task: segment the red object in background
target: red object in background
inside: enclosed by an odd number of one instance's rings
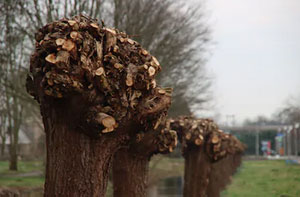
[[[267,143],[267,155],[271,155],[271,142],[269,140]]]

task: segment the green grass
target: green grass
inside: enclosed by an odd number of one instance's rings
[[[36,172],[37,171],[42,172],[43,170],[43,166],[41,161],[20,161],[18,164],[18,171],[10,171],[9,168],[9,163],[6,161],[0,161],[0,186],[15,187],[39,187],[43,186],[44,182],[44,177],[42,176],[27,176],[23,177],[21,176],[25,174],[24,173]]]
[[[44,184],[44,177],[39,176],[23,177],[7,177],[5,176],[0,178],[0,186],[13,187],[42,187]]]
[[[244,161],[237,174],[233,177],[232,184],[228,186],[227,190],[222,193],[222,197],[300,197],[300,165],[286,165],[284,161],[265,161]],[[44,177],[38,176],[21,177],[18,175],[34,171],[43,171],[42,161],[28,161],[26,162],[19,162],[19,172],[8,171],[8,162],[0,162],[0,186],[17,187],[43,187],[44,181]],[[178,159],[155,156],[150,164],[150,180],[155,181],[159,179],[174,176],[182,176],[183,170],[183,159]]]
[[[36,171],[43,171],[43,165],[42,161],[19,161],[18,164],[18,171],[10,171],[9,169],[9,165],[8,161],[0,161],[0,174],[16,174],[29,172]]]
[[[285,161],[272,161],[264,160],[262,161],[244,161],[242,166],[237,173],[233,178],[232,184],[228,186],[226,191],[223,192],[222,197],[300,197],[300,165],[289,165],[285,164]]]

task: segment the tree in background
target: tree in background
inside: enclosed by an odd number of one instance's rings
[[[9,170],[17,170],[17,159],[18,155],[17,151],[19,130],[23,120],[23,114],[28,102],[24,101],[25,98],[30,98],[25,93],[24,85],[26,73],[25,68],[27,67],[25,54],[26,42],[23,35],[18,32],[16,28],[16,23],[17,18],[15,15],[21,14],[17,10],[17,3],[13,1],[3,1],[0,5],[0,25],[1,29],[0,36],[0,52],[1,62],[0,66],[1,74],[1,94],[1,101],[2,121],[2,134],[7,134],[10,141],[9,151],[10,155],[10,163]]]
[[[285,104],[279,111],[277,114],[277,120],[285,124],[291,124],[300,123],[300,99],[294,98],[289,98],[287,102]]]

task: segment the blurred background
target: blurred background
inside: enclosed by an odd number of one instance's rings
[[[0,0],[0,183],[0,187],[8,187],[20,191],[29,196],[40,196],[44,180],[45,148],[43,127],[38,104],[26,93],[25,82],[29,67],[30,56],[35,46],[34,38],[36,30],[48,23],[63,17],[68,17],[82,13],[104,21],[105,25],[124,31],[157,57],[163,69],[159,77],[159,83],[165,86],[174,88],[172,107],[169,111],[169,116],[188,115],[193,114],[200,118],[213,118],[223,131],[234,134],[248,147],[246,151],[246,161],[238,174],[224,196],[234,196],[235,192],[242,196],[248,196],[241,191],[257,189],[258,193],[262,183],[271,185],[270,193],[262,193],[253,196],[272,196],[277,195],[296,196],[300,195],[300,187],[288,188],[300,179],[300,167],[292,165],[299,163],[300,147],[300,38],[300,0],[243,0],[213,0],[209,1],[201,0],[93,0],[89,1],[79,0],[32,0],[28,1]],[[170,156],[157,156],[152,160],[149,192],[149,196],[180,196],[182,189],[183,161],[179,148]],[[284,172],[283,181],[265,180],[264,173],[268,174],[273,173],[275,177],[282,177],[277,173],[286,168],[291,174]],[[251,169],[262,176],[249,178]],[[252,188],[246,184],[246,179],[253,180]],[[269,160],[261,162],[267,158],[272,159],[272,164]],[[262,188],[260,192],[269,192]],[[258,166],[262,171],[258,171]]]

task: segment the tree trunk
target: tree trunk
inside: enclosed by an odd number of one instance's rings
[[[206,191],[208,184],[209,177],[211,170],[212,164],[209,157],[207,155],[203,149],[204,148],[194,148],[196,149],[191,149],[188,151],[186,151],[185,158],[185,165],[184,186],[184,197],[202,197],[206,196]]]
[[[209,180],[210,180],[207,190],[207,196],[210,197],[220,197],[221,192],[226,188],[226,186],[230,184],[232,175],[234,174],[241,163],[241,159],[242,155],[241,153],[238,153],[233,155],[229,155],[225,158],[213,164],[212,169]]]
[[[5,150],[6,142],[5,138],[2,138],[1,143],[2,141],[1,146],[1,156],[5,156],[4,155]]]
[[[46,169],[45,192],[45,196],[97,196],[101,197],[105,195],[107,185],[110,163],[113,155],[122,143],[119,137],[111,137],[91,138],[75,128],[70,127],[71,123],[68,119],[69,115],[60,110],[58,113],[53,110],[48,113],[43,112],[43,121],[45,126],[47,149],[47,162]]]
[[[170,124],[164,120],[159,120],[157,128],[148,130],[146,133],[141,133],[137,134],[135,138],[130,142],[128,146],[121,149],[117,152],[114,158],[113,165],[113,169],[114,197],[146,197],[147,193],[148,174],[149,170],[149,164],[150,160],[153,155],[158,153],[165,154],[169,153],[173,151],[177,144],[177,136],[176,132],[170,129]]]
[[[10,153],[9,168],[9,170],[17,171],[18,170],[17,163],[18,157],[17,152],[17,148],[18,144],[16,140],[18,140],[15,137],[15,131],[14,133],[11,126],[9,127],[10,141],[10,151],[9,149]]]
[[[116,153],[115,158],[113,162],[113,173],[114,195],[116,197],[146,197],[146,190],[148,177],[149,159],[148,157],[139,155],[132,154],[127,148],[123,148]]]
[[[17,153],[17,148],[16,146],[18,145],[14,144],[10,144],[11,148],[10,146],[10,157],[9,166],[9,170],[17,171],[18,170],[17,163],[18,156]]]

